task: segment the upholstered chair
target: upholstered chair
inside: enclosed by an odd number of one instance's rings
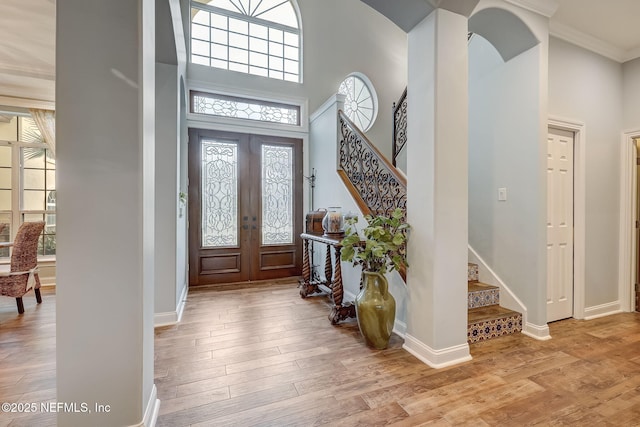
[[[37,271],[37,253],[38,241],[46,223],[42,221],[40,222],[25,222],[19,228],[12,246],[11,260],[9,269],[0,269],[0,295],[12,297],[16,298],[19,313],[24,313],[24,308],[22,298],[24,294],[33,288],[36,296],[37,304],[42,302],[40,291],[40,282]]]

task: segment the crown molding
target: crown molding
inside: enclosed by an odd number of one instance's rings
[[[630,61],[635,59],[640,58],[640,47],[639,47],[627,51],[624,57],[624,62]]]
[[[509,3],[525,9],[539,14],[549,18],[554,15],[557,10],[559,6],[559,0],[503,0]]]
[[[627,52],[599,39],[568,26],[551,20],[550,23],[549,33],[550,35],[561,39],[591,51],[618,62],[622,63],[628,60],[628,55],[632,52]]]

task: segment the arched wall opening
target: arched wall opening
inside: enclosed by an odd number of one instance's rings
[[[523,325],[526,333],[527,324],[546,327],[546,289],[542,289],[546,280],[546,235],[543,230],[546,219],[546,182],[544,172],[544,159],[541,143],[541,111],[545,101],[541,97],[543,50],[538,39],[525,22],[510,11],[498,8],[486,8],[469,17],[469,31],[473,33],[469,43],[469,245],[484,263],[494,271],[497,277],[508,289],[501,293],[501,303],[508,308],[523,312]],[[498,200],[499,189],[506,196],[506,200]]]

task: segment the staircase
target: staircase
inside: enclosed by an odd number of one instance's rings
[[[478,279],[478,264],[468,263],[468,343],[474,343],[522,331],[522,314],[517,312],[504,308],[499,305],[499,288],[494,286],[481,283]]]

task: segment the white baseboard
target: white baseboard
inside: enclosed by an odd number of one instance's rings
[[[472,360],[469,349],[468,343],[443,349],[435,350],[408,334],[405,334],[405,341],[403,348],[410,353],[429,366],[436,369],[447,367]]]
[[[406,331],[407,327],[405,323],[401,321],[396,318],[395,321],[394,325],[393,332],[399,336],[404,339],[406,338]]]
[[[585,315],[584,320],[590,320],[606,316],[623,312],[620,301],[615,301],[613,302],[599,305],[585,308]]]
[[[188,290],[188,286],[185,285],[181,296],[178,301],[177,306],[175,311],[155,313],[154,318],[154,327],[158,327],[174,325],[180,322],[182,317],[186,302]]]
[[[535,325],[531,323],[525,323],[523,320],[523,326],[522,333],[528,336],[538,340],[542,340],[542,341],[551,339],[550,331],[547,324],[543,325]]]
[[[147,405],[142,422],[138,424],[129,426],[130,427],[153,427],[156,425],[159,413],[160,401],[157,397],[157,389],[154,383]]]

